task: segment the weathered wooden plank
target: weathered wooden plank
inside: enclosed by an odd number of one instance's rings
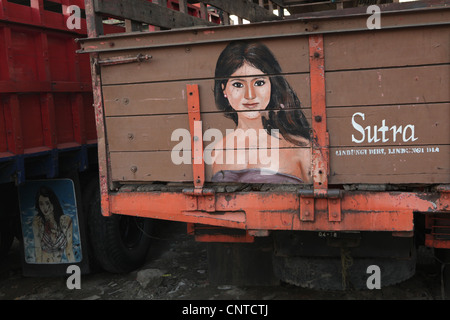
[[[328,72],[325,74],[326,80],[326,96],[327,106],[346,106],[369,105],[421,103],[447,102],[450,101],[450,64],[443,65],[397,68]]]
[[[324,35],[325,68],[327,71],[338,70],[345,70],[369,68],[378,68],[435,64],[450,63],[450,47],[448,44],[450,36],[450,28],[434,27],[426,27],[418,29],[407,29],[387,30],[381,29],[374,32],[370,30],[358,33],[345,33]]]
[[[281,18],[270,12],[257,4],[247,0],[235,0],[231,1],[227,0],[199,0],[199,1],[213,6],[222,10],[226,12],[248,20],[251,22],[255,22],[277,20]]]
[[[393,184],[410,183],[446,183],[450,178],[450,165],[448,159],[450,149],[449,145],[435,147],[419,146],[414,149],[406,147],[393,147],[385,149],[386,153],[378,153],[378,148],[355,148],[341,149],[331,148],[330,153],[331,174],[329,180],[330,184],[384,184],[389,183]],[[192,182],[192,166],[188,164],[175,165],[172,161],[170,151],[158,151],[156,152],[112,152],[110,156],[113,180],[127,182],[152,181],[183,182]],[[206,181],[211,181],[211,169],[207,165],[206,172]]]
[[[213,78],[217,60],[222,50],[226,47],[227,43],[212,43],[192,46],[182,46],[162,48],[156,48],[149,50],[144,49],[127,52],[126,56],[136,56],[139,54],[146,54],[152,56],[150,60],[146,62],[114,65],[101,67],[103,85],[164,81],[203,79],[208,78]],[[300,73],[309,72],[308,38],[300,37],[287,42],[282,39],[271,39],[264,42],[273,53],[279,63],[284,73]],[[124,55],[111,52],[101,54],[101,59],[116,59]]]
[[[110,143],[109,147],[111,151],[156,151],[171,150],[183,140],[180,136],[187,135],[188,139],[184,139],[184,142],[190,139],[188,114],[174,114],[172,115],[160,115],[148,116],[126,117],[107,117],[106,122],[108,136]],[[232,119],[227,118],[221,113],[202,113],[202,128],[204,135],[208,129],[219,130],[223,138],[226,134],[228,130],[234,130],[236,126]],[[209,142],[205,141],[203,146],[206,148],[215,141],[213,136]],[[306,117],[310,117],[310,112],[308,112]],[[211,130],[209,134],[215,134]],[[190,149],[190,143],[187,144]]]
[[[130,116],[137,115],[166,114],[187,113],[186,83],[194,83],[199,85],[199,89],[201,109],[204,112],[214,112],[218,110],[214,100],[214,79],[207,80],[198,80],[186,82],[182,81],[131,84],[108,86],[103,86],[104,107],[106,116],[118,116],[125,115]],[[310,93],[309,74],[303,73],[301,74],[287,75],[285,77],[301,101],[302,107],[306,108],[310,108]]]
[[[111,152],[110,156],[113,180],[118,181],[157,181],[184,182],[188,181],[192,182],[192,165],[190,161],[180,161],[181,157],[178,152],[164,151],[141,151],[139,152]],[[252,165],[249,154],[252,153],[258,160],[261,151],[268,159],[268,165],[272,160],[275,168],[277,168],[275,172],[283,173],[284,165],[289,165],[293,155],[302,152],[308,152],[310,148],[284,148],[272,149],[248,150],[245,156],[248,161],[246,164],[240,164],[235,153],[231,163],[226,163],[232,165],[235,170],[242,170],[242,167],[256,167],[261,168],[257,165]],[[206,181],[211,181],[214,173],[212,164],[205,160],[205,173]],[[190,150],[186,152],[187,159],[190,159]],[[279,158],[274,155],[281,155]]]
[[[284,5],[288,8],[292,15],[299,18],[306,17],[310,18],[313,17],[341,17],[357,15],[366,15],[367,6],[346,7],[345,10],[333,10],[337,7],[333,9],[324,11],[318,10],[314,12],[302,10],[297,10],[297,6],[301,8],[308,5],[308,0],[283,0]],[[438,5],[445,5],[450,2],[447,0],[439,0],[439,2],[432,0],[424,0],[420,1],[413,1],[401,2],[397,1],[378,4],[382,15],[385,16],[394,15],[401,11],[406,12],[418,12],[422,13],[432,9]],[[324,0],[323,3],[337,4],[331,1],[329,2]],[[312,5],[315,3],[309,3]],[[343,1],[348,2],[348,0]]]
[[[167,8],[144,0],[123,0],[119,2],[114,2],[106,0],[94,0],[94,8],[95,12],[115,17],[122,18],[166,28],[176,28],[198,26],[215,25],[206,20],[198,18],[173,10]]]
[[[398,13],[386,13],[383,17],[382,30],[367,30],[367,21],[368,15],[364,12],[354,16],[338,17],[339,10],[331,11],[338,16],[319,18],[304,18],[224,27],[204,27],[197,29],[181,29],[168,32],[157,32],[134,34],[131,38],[123,35],[111,35],[100,38],[78,39],[81,46],[81,52],[100,52],[124,50],[131,50],[144,47],[149,48],[192,45],[213,42],[227,42],[231,40],[252,40],[263,41],[270,38],[290,39],[292,37],[306,37],[312,33],[321,33],[326,37],[332,34],[341,34],[349,32],[356,35],[359,31],[367,35],[371,33],[375,34],[382,31],[394,30],[406,27],[414,31],[421,30],[417,27],[427,28],[433,25],[442,25],[443,30],[449,23],[450,9],[442,7],[438,9],[430,9],[426,11],[409,11]],[[350,48],[354,48],[350,42]],[[389,48],[389,52],[394,49]]]
[[[380,106],[341,108],[327,109],[328,117],[327,121],[331,147],[369,147],[433,145],[450,144],[450,138],[447,123],[450,118],[450,103],[436,104]],[[123,117],[107,117],[106,125],[109,141],[109,147],[111,151],[152,151],[171,150],[179,143],[180,139],[176,134],[172,142],[172,134],[178,129],[184,130],[189,135],[189,122],[187,113],[179,114]],[[218,129],[224,137],[227,130],[235,129],[235,123],[220,112],[213,113],[202,113],[203,132],[212,129]],[[309,120],[311,116],[310,110],[302,110]],[[204,142],[205,148],[212,142]]]
[[[111,179],[114,181],[132,182],[143,181],[157,181],[172,182],[176,181],[183,182],[193,182],[192,165],[187,164],[173,165],[171,158],[171,152],[165,151],[161,152],[114,152],[110,153]]]

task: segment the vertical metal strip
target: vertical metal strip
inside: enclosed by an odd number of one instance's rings
[[[90,38],[94,38],[99,36],[100,35],[104,34],[103,26],[102,17],[101,15],[96,13],[96,2],[98,1],[92,0],[85,0],[85,10],[87,29],[88,37]]]
[[[323,39],[323,34],[309,35],[310,74],[311,88],[312,127],[313,131],[312,162],[312,168],[314,191],[314,195],[325,195],[328,188],[329,160],[329,138],[327,130],[325,79],[324,52]]]
[[[91,70],[93,97],[93,105],[95,113],[97,136],[98,161],[99,165],[99,177],[102,215],[105,216],[111,216],[110,207],[108,174],[110,174],[107,145],[106,140],[106,132],[104,115],[100,68],[97,63],[99,56],[98,52],[90,54]],[[96,14],[94,6],[94,0],[85,0],[85,6],[87,30],[89,38],[94,38],[103,33],[102,26],[101,17]]]
[[[202,193],[202,189],[205,181],[205,167],[203,159],[203,141],[202,124],[200,110],[199,90],[197,85],[191,85],[187,84],[187,97],[189,121],[189,124],[191,136],[191,147],[194,185],[194,192],[200,194]]]

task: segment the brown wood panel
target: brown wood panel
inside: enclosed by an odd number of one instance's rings
[[[450,119],[450,103],[445,103],[435,104],[401,105],[361,107],[333,108],[327,110],[327,120],[331,146],[402,146],[450,144],[450,140],[448,119]],[[171,141],[172,133],[178,129],[189,130],[188,114],[170,114],[168,115],[152,115],[125,117],[107,117],[106,124],[110,151],[141,151],[170,150],[179,143],[178,136]],[[225,136],[225,129],[235,129],[235,123],[219,112],[212,113],[202,113],[203,132],[209,129],[219,129]],[[310,119],[310,110],[304,110],[306,117]],[[205,141],[205,147],[210,143]]]
[[[117,59],[122,56],[131,57],[140,54],[146,54],[153,57],[148,61],[139,63],[132,63],[104,66],[101,68],[103,85],[161,81],[168,81],[192,79],[213,78],[216,62],[221,52],[225,47],[227,43],[213,43],[207,44],[179,46],[128,51],[126,53],[122,52],[109,52],[100,54],[100,59]],[[263,41],[273,53],[279,62],[284,73],[290,73],[309,72],[309,66],[308,41],[306,37],[293,37],[286,41],[286,39],[271,39]]]
[[[178,134],[189,134],[189,122],[187,114],[174,114],[172,115],[138,116],[132,117],[110,117],[106,119],[106,127],[108,138],[110,151],[149,151],[172,150],[181,140]],[[203,133],[205,134],[208,129],[218,129],[224,137],[227,129],[235,129],[235,124],[231,119],[227,118],[221,113],[202,113],[202,119]],[[305,112],[305,116],[310,120],[311,112]],[[212,142],[205,141],[203,146],[207,147]],[[179,133],[174,131],[178,129],[184,130]],[[174,140],[172,142],[172,134],[175,132]]]
[[[330,184],[383,184],[390,183],[394,184],[405,183],[447,183],[450,178],[450,165],[449,161],[450,145],[442,146],[418,146],[414,149],[410,147],[392,147],[384,148],[384,152],[380,152],[380,148],[330,148],[331,166]],[[192,166],[188,164],[175,165],[172,161],[170,151],[158,151],[154,152],[112,152],[110,157],[112,178],[115,181],[131,182],[146,181],[166,181],[170,182],[177,181],[192,181]],[[211,181],[210,168],[206,167],[206,180]]]
[[[167,151],[163,151],[159,152],[112,152],[110,155],[111,175],[112,181],[124,182],[131,181],[135,182],[140,181],[163,181],[168,182],[181,181],[179,182],[193,181],[192,166],[187,164],[175,165],[171,159],[171,152]]]
[[[350,71],[327,72],[325,76],[326,78],[326,96],[327,106],[342,106],[396,104],[419,103],[444,102],[450,101],[450,64],[444,65],[378,69]]]
[[[110,151],[142,151],[171,150],[179,141],[171,141],[172,132],[180,128],[189,131],[189,120],[187,114],[177,115],[146,116],[132,117],[114,117],[106,119],[106,128],[108,136]]]
[[[201,110],[205,112],[213,112],[217,111],[214,99],[214,80],[209,79],[208,80],[161,82],[153,83],[131,84],[108,86],[103,87],[104,108],[106,116],[120,116],[162,114],[187,113],[187,107],[186,84],[199,84],[200,102]],[[310,94],[309,73],[301,73],[303,74],[286,75],[285,77],[301,101],[303,107],[310,108]]]
[[[180,182],[193,181],[193,173],[192,164],[186,163],[175,164],[173,160],[171,151],[142,151],[138,152],[110,152],[111,174],[113,181],[124,182],[131,181],[135,182],[140,181],[155,181]],[[211,181],[212,175],[212,167],[210,163],[205,163],[205,175],[206,181]],[[288,153],[293,150],[291,147],[277,151]],[[280,162],[280,166],[284,165]]]
[[[319,32],[324,34],[360,31],[367,32],[367,15],[364,8],[360,7],[361,12],[357,15],[350,15],[346,12],[339,10],[329,11],[323,14],[332,14],[328,17],[314,17],[317,13],[309,13],[307,17],[300,17],[296,19],[292,16],[282,21],[229,26],[193,28],[187,28],[169,31],[137,33],[131,35],[115,34],[96,38],[78,39],[81,46],[81,52],[93,52],[125,50],[133,49],[137,47],[153,47],[172,46],[210,42],[214,41],[219,42],[228,41],[232,39],[253,39],[290,37],[294,35],[307,36],[313,32]],[[450,12],[447,8],[443,7],[425,10],[408,10],[401,12],[382,12],[382,30],[372,30],[368,32],[376,33],[381,31],[416,26],[415,30],[432,25],[442,25],[442,28],[449,28],[444,24],[448,24]],[[386,8],[381,6],[382,11]],[[388,50],[395,50],[395,47]]]
[[[327,113],[327,117],[328,131],[330,135],[330,145],[334,147],[341,146],[368,146],[419,145],[450,144],[450,130],[449,126],[450,114],[450,103],[441,103],[437,104],[400,105],[382,106],[373,106],[338,108],[328,108]]]
[[[327,71],[333,70],[373,68],[378,68],[400,66],[407,66],[450,63],[450,48],[449,44],[450,36],[450,27],[425,27],[423,28],[413,28],[393,30],[368,30],[364,32],[328,34],[324,36],[325,67]]]
[[[450,163],[449,159],[450,149],[450,145],[443,145],[439,146],[394,147],[380,148],[331,148],[330,153],[330,173],[329,184],[351,184],[356,183],[369,184],[426,183],[424,184],[443,183],[448,183],[450,176]]]

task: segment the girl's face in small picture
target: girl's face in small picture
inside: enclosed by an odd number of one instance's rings
[[[53,206],[49,198],[41,195],[40,197],[39,195],[39,206],[41,211],[46,218],[52,214],[53,214]]]
[[[262,116],[260,111],[265,110],[269,103],[271,94],[271,87],[270,78],[267,76],[260,70],[245,62],[241,67],[234,72],[223,90],[224,95],[228,100],[232,108],[237,111],[245,111],[243,112],[238,112],[239,119],[245,118],[249,120],[259,119]]]

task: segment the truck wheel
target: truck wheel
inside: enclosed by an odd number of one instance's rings
[[[14,239],[14,234],[12,228],[12,224],[9,220],[5,219],[6,220],[0,220],[0,259],[4,258],[7,254],[9,250],[10,249]]]
[[[149,235],[151,231],[152,224],[152,220],[144,218],[120,215],[113,215],[110,217],[103,216],[101,212],[99,185],[95,178],[85,190],[89,204],[85,208],[87,215],[89,241],[92,252],[91,257],[103,270],[114,273],[125,273],[133,271],[142,265],[146,258],[151,243]]]

